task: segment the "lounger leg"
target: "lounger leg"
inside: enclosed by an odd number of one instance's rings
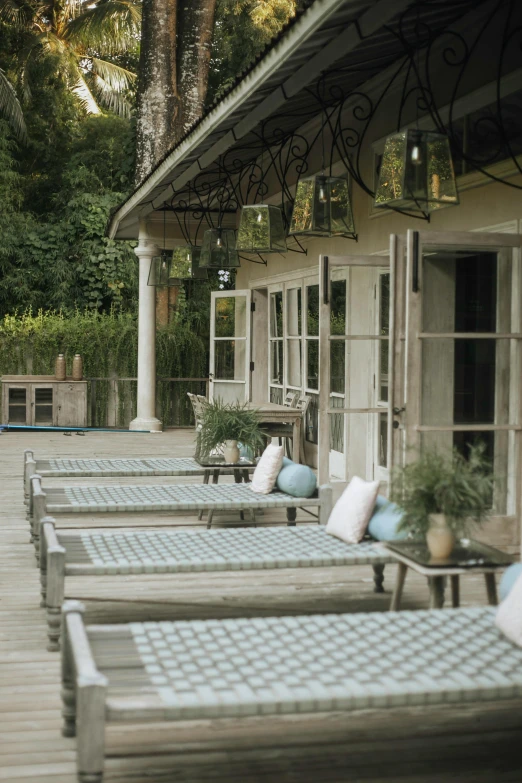
[[[62,685],[61,689],[62,707],[62,715],[63,719],[62,734],[65,737],[72,737],[76,736],[76,697],[74,677],[74,670],[71,651],[64,614],[62,617],[62,648],[61,671]]]
[[[451,581],[452,605],[453,608],[458,608],[460,605],[460,585],[459,574],[450,576]]]
[[[430,601],[430,609],[439,609],[443,607],[444,603],[444,577],[439,576],[429,577]]]
[[[296,507],[290,507],[292,508],[287,508],[286,513],[288,522],[287,525],[290,526],[295,526],[296,524],[296,515],[297,511]]]
[[[487,573],[484,574],[487,592],[488,601],[489,605],[493,605],[494,606],[498,604],[495,573]]]
[[[107,679],[98,673],[90,677],[78,677],[78,721],[77,756],[78,780],[82,783],[101,783],[103,776],[103,772],[105,749],[105,704],[107,685]]]
[[[400,607],[403,589],[408,569],[404,563],[398,562],[398,568],[396,582],[392,596],[390,607],[390,611],[398,611]]]
[[[383,593],[384,591],[383,582],[384,584],[384,574],[385,564],[373,564],[374,578],[374,592],[379,593]]]
[[[208,484],[209,482],[210,476],[210,472],[209,470],[205,470],[203,478],[203,484]],[[201,521],[203,517],[204,512],[203,510],[199,512],[198,517],[198,521]]]
[[[210,529],[211,527],[213,515],[213,510],[209,510],[207,516],[207,529]]]
[[[239,469],[234,469],[233,473],[234,475],[234,480],[236,484],[240,484],[241,482],[241,473]],[[240,514],[240,518],[243,522],[244,518],[244,513],[241,509]]]

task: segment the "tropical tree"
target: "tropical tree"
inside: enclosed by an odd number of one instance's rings
[[[281,28],[296,11],[297,0],[191,0],[185,3],[178,0],[143,0],[143,18],[137,103],[137,135],[136,182],[140,182],[174,145],[181,140],[201,117],[208,103],[220,90],[229,86],[237,75]]]
[[[25,142],[27,138],[27,131],[22,109],[14,88],[4,71],[0,68],[0,114],[9,124],[12,131],[19,141]]]
[[[0,19],[4,24],[17,30],[20,42],[16,54],[15,80],[25,101],[31,98],[30,65],[48,53],[55,58],[57,70],[66,81],[68,87],[78,98],[87,114],[100,114],[101,106],[123,116],[130,115],[130,106],[126,96],[135,79],[135,73],[114,62],[114,56],[131,49],[138,49],[141,15],[139,0],[45,0],[41,3],[30,3],[25,0],[0,0]],[[0,84],[0,109],[13,126],[21,128],[20,118],[6,74]]]

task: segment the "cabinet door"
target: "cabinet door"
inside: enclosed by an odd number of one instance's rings
[[[52,426],[54,423],[54,388],[53,384],[32,384],[32,397],[31,401],[32,413],[32,424],[39,426]]]
[[[57,394],[56,404],[57,414],[57,426],[81,427],[86,426],[86,383],[79,383],[68,382],[56,384]]]
[[[10,384],[7,388],[6,393],[4,398],[7,404],[7,409],[5,412],[7,422],[11,424],[20,424],[25,425],[29,423],[28,416],[28,403],[29,401],[28,386]]]

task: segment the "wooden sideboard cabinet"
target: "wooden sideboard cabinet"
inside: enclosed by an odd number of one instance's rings
[[[2,423],[29,425],[87,427],[87,380],[75,381],[70,378],[59,382],[54,376],[4,375],[2,379]]]

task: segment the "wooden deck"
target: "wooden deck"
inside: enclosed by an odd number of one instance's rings
[[[37,456],[184,456],[192,451],[192,432],[177,430],[158,435],[103,433],[67,437],[60,433],[0,434],[0,564],[0,781],[35,783],[75,783],[75,740],[61,738],[59,655],[47,652],[44,610],[39,608],[39,580],[23,505],[22,474],[23,449],[33,448]],[[122,748],[121,755],[107,762],[105,780],[112,783],[197,782],[220,781],[289,783],[363,781],[410,782],[501,783],[522,780],[522,761],[518,739],[498,726],[479,736],[448,735],[445,727],[423,744],[411,744],[411,729],[395,727],[393,740],[375,740],[372,726],[360,727],[360,741],[350,746],[337,744],[325,760],[324,752],[319,758],[307,749],[264,755],[262,764],[244,743],[233,758],[216,751],[201,758],[196,751],[173,768],[166,744],[154,757],[143,758],[138,747],[146,732],[123,730],[110,741],[112,747]],[[85,599],[90,619],[113,621],[125,619],[130,601],[147,618],[206,615],[322,611],[384,611],[388,608],[396,567],[386,567],[385,595],[374,595],[371,568],[359,567],[348,569],[309,569],[298,571],[215,574],[210,579],[199,574],[180,575],[176,582],[176,597],[172,596],[172,581],[151,577],[129,577],[123,588],[121,579],[77,577],[66,582],[66,596]],[[428,598],[426,583],[419,576],[408,574],[402,608],[427,608]],[[461,593],[462,605],[487,603],[482,576],[463,578]],[[67,480],[76,483],[159,483],[157,478]],[[67,521],[67,527],[81,527],[86,515],[77,515]],[[193,516],[175,520],[190,526],[198,524]],[[129,743],[136,746],[134,757],[129,757]],[[297,521],[308,522],[310,518],[301,512]],[[133,515],[132,524],[140,526],[140,515]],[[103,514],[95,520],[97,526],[104,527]],[[57,480],[48,480],[43,486],[60,485]],[[237,520],[217,517],[217,524]],[[284,525],[284,511],[277,519]],[[164,483],[180,479],[161,479]],[[142,597],[146,585],[147,601]]]

